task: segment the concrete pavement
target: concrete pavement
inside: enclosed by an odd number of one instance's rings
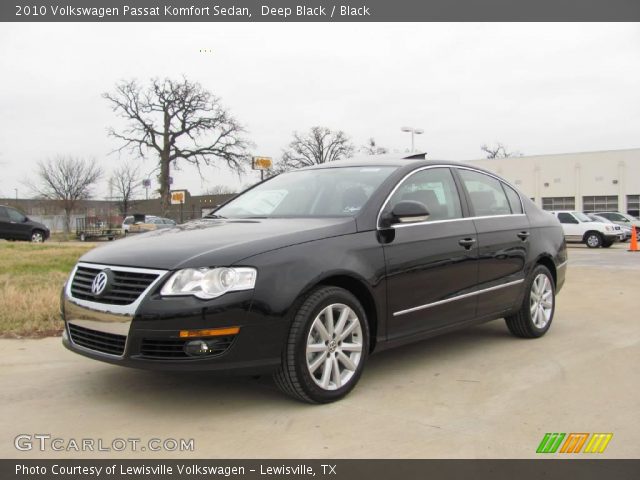
[[[38,340],[0,340],[0,408],[3,420],[0,426],[0,458],[123,458],[128,457],[233,458],[532,458],[545,432],[613,432],[614,436],[602,458],[638,458],[640,454],[640,329],[638,323],[640,253],[628,253],[624,244],[607,249],[590,250],[571,246],[567,285],[558,297],[556,315],[550,332],[540,340],[522,340],[511,336],[501,320],[371,356],[359,385],[345,400],[330,405],[312,406],[299,403],[280,394],[268,379],[212,378],[204,374],[171,374],[124,369],[83,358],[64,349],[58,337]],[[101,438],[106,446],[115,438],[140,438],[143,446],[151,438],[194,439],[194,451],[177,453],[132,451],[90,452],[18,451],[13,447],[16,435],[44,433],[64,439]]]

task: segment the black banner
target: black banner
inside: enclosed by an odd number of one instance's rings
[[[215,478],[220,477],[248,480],[267,479],[311,478],[337,480],[392,480],[457,479],[490,480],[566,479],[594,480],[613,479],[617,480],[636,479],[640,468],[640,460],[609,460],[579,459],[555,460],[541,458],[536,460],[145,460],[0,460],[0,476],[3,480],[16,479],[68,480],[73,479],[133,480],[146,479],[154,480]]]
[[[0,21],[5,22],[252,22],[362,22],[499,21],[640,21],[640,3],[636,0],[404,0],[297,0],[185,0],[17,0],[13,2],[0,2]]]

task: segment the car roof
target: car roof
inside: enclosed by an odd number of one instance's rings
[[[309,166],[298,170],[311,170],[332,168],[351,167],[386,166],[394,166],[399,167],[411,165],[417,167],[435,165],[446,165],[467,167],[471,167],[478,170],[490,172],[480,167],[477,167],[469,163],[465,163],[445,160],[434,160],[425,158],[426,153],[419,153],[409,154],[404,154],[366,155],[357,156],[347,159]]]

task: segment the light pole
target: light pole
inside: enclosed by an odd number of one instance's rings
[[[17,203],[18,200],[18,189],[16,188],[14,188],[15,194],[15,199]]]
[[[408,127],[404,126],[406,127],[401,127],[401,131],[404,132],[410,132],[411,134],[411,152],[415,152],[414,145],[414,135],[424,134],[424,130],[418,128]]]

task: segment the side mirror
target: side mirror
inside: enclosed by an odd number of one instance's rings
[[[393,210],[382,219],[383,227],[389,227],[392,225],[400,223],[415,223],[425,221],[429,218],[430,214],[425,205],[419,202],[410,200],[398,202],[394,207]]]

